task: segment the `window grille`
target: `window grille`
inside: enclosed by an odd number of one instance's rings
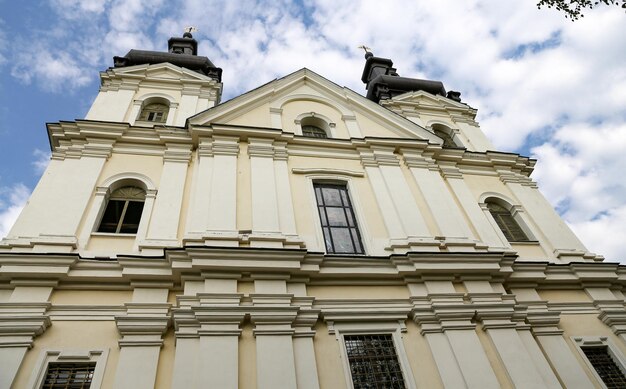
[[[608,349],[605,345],[604,347],[583,347],[582,349],[585,355],[600,377],[608,389],[621,389],[626,388],[626,378],[623,371],[622,371],[609,353]]]
[[[526,242],[530,240],[517,222],[511,214],[509,210],[498,204],[492,202],[487,204],[488,209],[497,224],[509,242]]]
[[[42,389],[89,389],[92,382],[96,363],[49,363]]]
[[[393,342],[392,336],[388,334],[378,334],[374,335],[345,335],[344,340],[354,388],[357,389],[388,389],[405,388],[405,385],[400,365]]]
[[[326,131],[319,127],[311,125],[303,125],[302,128],[302,132],[303,136],[307,137],[320,138],[326,138],[328,137]]]
[[[328,253],[347,254],[363,254],[364,252],[359,231],[351,202],[345,185],[321,184],[314,184],[316,199],[326,247]]]
[[[169,108],[166,104],[158,103],[154,103],[145,105],[143,108],[140,115],[139,120],[143,121],[158,122],[162,123],[166,121],[167,115]]]
[[[145,193],[142,189],[135,187],[129,186],[118,189],[111,194],[97,232],[118,233],[136,233],[138,229],[139,224],[144,205],[145,197]]]

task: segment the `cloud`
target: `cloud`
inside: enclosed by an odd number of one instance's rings
[[[30,195],[30,190],[23,184],[19,183],[9,187],[0,187],[0,238],[5,237],[9,232],[27,201]]]
[[[84,68],[69,52],[52,52],[42,47],[38,47],[21,53],[17,56],[17,60],[11,71],[11,75],[28,84],[35,81],[45,90],[55,92],[65,91],[84,86],[90,82],[92,76],[88,69]]]
[[[37,174],[42,174],[47,167],[50,161],[51,153],[48,151],[44,151],[36,148],[33,152],[35,159],[31,164],[32,164]]]
[[[559,211],[570,226],[579,236],[590,250],[602,254],[609,260],[626,262],[626,249],[616,236],[626,236],[626,182],[621,178],[626,170],[626,127],[626,123],[604,123],[600,126],[588,123],[559,127],[550,140],[532,149],[533,157],[538,159],[537,169],[534,175],[542,192]]]
[[[67,19],[74,19],[87,17],[103,13],[105,11],[105,7],[111,0],[52,0],[51,3],[52,7],[56,9],[62,10],[63,17]]]

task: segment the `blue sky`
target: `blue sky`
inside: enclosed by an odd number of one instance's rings
[[[516,152],[540,159],[533,176],[542,191],[591,251],[604,255],[609,260],[626,262],[626,178],[626,14],[617,7],[599,7],[573,23],[554,10],[537,10],[533,0],[501,1],[456,0],[380,1],[327,0],[267,1],[58,0],[23,2],[0,0],[0,145],[0,237],[7,233],[46,165],[49,149],[44,123],[83,118],[95,96],[99,85],[98,72],[112,65],[112,56],[125,54],[130,48],[165,50],[168,37],[181,34],[185,26],[196,25],[200,52],[224,69],[224,96],[225,100],[306,66],[338,84],[365,93],[360,79],[364,54],[356,47],[366,43],[376,55],[391,58],[400,75],[441,80],[448,90],[461,90],[463,100],[478,110],[478,122],[499,150]]]

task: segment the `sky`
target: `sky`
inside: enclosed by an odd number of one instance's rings
[[[574,23],[552,8],[538,10],[534,0],[447,0],[381,1],[331,0],[267,1],[60,0],[20,1],[0,0],[0,201],[0,237],[6,235],[46,167],[50,151],[44,123],[84,118],[99,89],[99,73],[112,65],[112,56],[126,54],[130,48],[167,51],[167,38],[181,35],[186,26],[196,26],[200,53],[223,69],[223,101],[304,67],[364,95],[365,90],[360,78],[364,63],[362,43],[370,47],[376,56],[391,58],[400,76],[442,80],[447,90],[461,91],[463,101],[478,110],[477,121],[498,150],[519,153],[539,160],[532,176],[539,188],[590,251],[606,256],[606,260],[626,262],[626,31],[626,13],[618,7],[602,6],[586,12],[584,17]]]

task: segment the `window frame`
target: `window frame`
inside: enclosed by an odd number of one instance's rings
[[[315,125],[309,124],[304,124],[306,125],[301,125],[302,134],[304,137],[320,139],[327,139],[328,135],[327,131],[322,128]],[[319,136],[315,135],[316,133],[320,134],[324,134],[324,136]],[[311,133],[311,135],[305,134],[305,130],[306,131]]]
[[[155,100],[145,100],[140,109],[137,121],[155,124],[166,124],[170,107],[170,102],[166,100],[161,99]],[[149,106],[158,105],[165,107],[162,111],[160,110],[148,110]],[[161,113],[161,120],[151,120],[150,117],[153,113],[156,117]]]
[[[137,235],[143,218],[143,213],[146,206],[146,201],[147,193],[146,189],[136,185],[129,184],[120,186],[106,196],[103,209],[96,227],[95,232],[99,234],[131,235]],[[107,231],[100,231],[104,217],[111,201],[125,201],[119,218],[117,222],[116,230],[115,232]],[[122,227],[124,224],[123,222],[130,202],[139,202],[143,203],[139,220],[137,227],[137,231],[133,232],[120,232]],[[112,195],[119,190],[128,187],[132,187],[140,189],[144,192],[143,200],[132,199],[127,197],[116,197]]]
[[[486,217],[500,238],[503,244],[510,246],[513,245],[538,244],[539,242],[529,225],[533,222],[525,218],[523,208],[518,205],[511,205],[512,201],[499,193],[487,192],[480,196],[479,205],[485,214]],[[488,203],[494,203],[508,210],[512,218],[522,231],[528,240],[524,241],[509,241],[493,216],[488,207]]]
[[[485,203],[490,214],[496,223],[496,224],[509,243],[523,243],[533,241],[528,235],[520,221],[515,218],[510,209],[495,201],[486,201]],[[517,227],[522,234],[524,239],[514,239],[521,237],[517,236],[517,238],[515,232],[510,228],[504,217],[509,217],[512,222],[516,224]],[[493,210],[489,206],[496,206],[503,209],[503,211]],[[511,236],[510,240],[507,236],[507,234]]]
[[[401,370],[406,389],[416,389],[416,385],[413,374],[403,342],[402,337],[402,332],[406,332],[406,327],[398,322],[380,322],[376,323],[368,322],[333,322],[330,326],[335,335],[337,340],[340,344],[340,357],[342,361],[344,375],[348,389],[355,389],[353,382],[347,349],[345,343],[345,335],[391,335],[396,354]]]
[[[316,218],[318,230],[318,236],[321,236],[321,244],[324,250],[324,252],[330,255],[340,255],[349,256],[354,255],[359,256],[366,255],[367,251],[367,247],[365,243],[364,232],[361,227],[363,224],[359,219],[358,213],[359,214],[353,194],[351,192],[349,182],[344,180],[312,180],[311,186],[313,197]],[[335,252],[335,248],[333,243],[333,252],[329,252],[326,243],[326,238],[324,232],[325,226],[322,224],[322,219],[320,213],[320,206],[317,201],[317,196],[315,192],[318,186],[324,186],[331,187],[331,186],[344,188],[349,202],[354,224],[354,227],[346,226],[345,228],[350,231],[354,228],[357,234],[361,248],[361,252],[343,253],[339,252]],[[353,240],[352,233],[350,233],[351,240]],[[340,208],[344,209],[347,207],[342,207]],[[328,229],[331,226],[326,226]]]
[[[94,371],[89,389],[100,389],[102,385],[107,359],[108,359],[109,349],[95,349],[91,350],[81,349],[70,349],[66,350],[56,349],[44,349],[41,353],[33,371],[27,388],[32,389],[41,389],[48,372],[48,367],[50,363],[95,363]]]
[[[583,348],[606,348],[609,355],[613,360],[626,378],[626,359],[617,346],[613,342],[613,341],[606,336],[587,336],[583,337],[577,336],[570,337],[577,347],[576,348],[582,359],[590,370],[601,387],[607,389],[607,386],[597,372],[594,366],[589,360],[584,352]]]
[[[336,123],[332,122],[332,120],[324,115],[316,112],[306,112],[308,113],[303,113],[297,116],[294,120],[296,127],[295,134],[302,136],[306,138],[315,139],[331,139],[336,138],[335,130],[336,126]],[[303,126],[313,126],[318,128],[322,130],[326,133],[326,138],[316,137],[311,137],[304,135],[303,130]]]

